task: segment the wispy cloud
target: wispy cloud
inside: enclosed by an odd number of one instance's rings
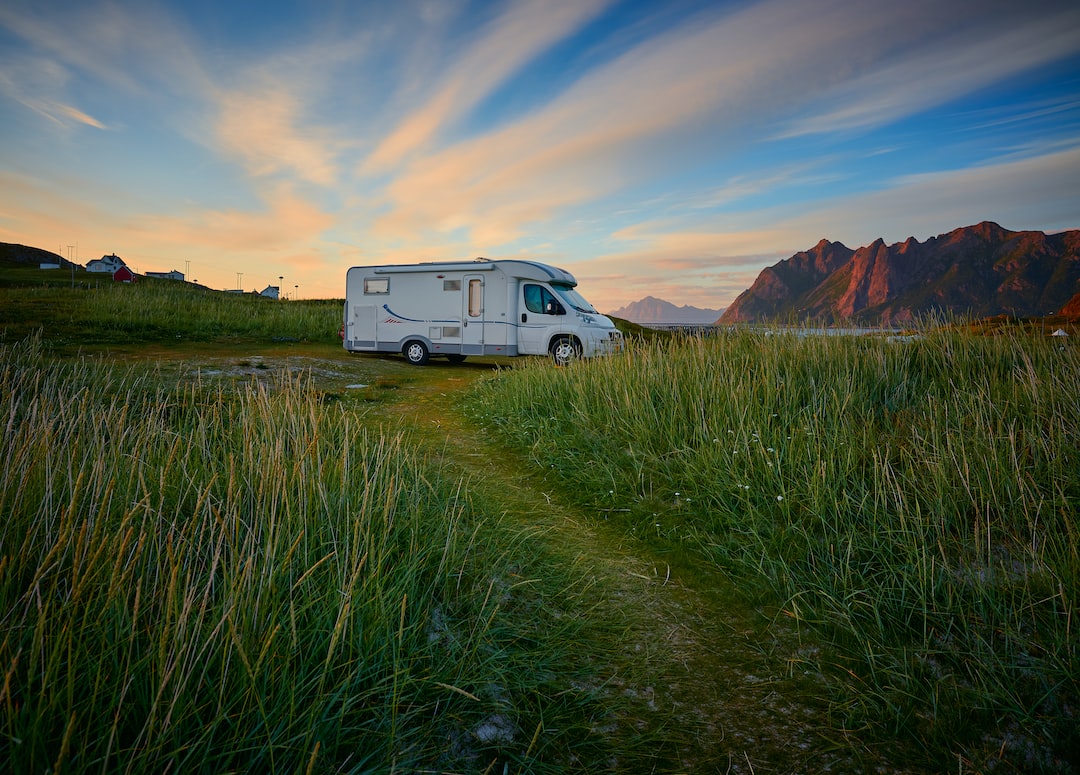
[[[407,115],[393,131],[379,143],[365,163],[364,170],[376,172],[395,166],[416,152],[425,150],[441,130],[457,121],[530,60],[578,28],[613,0],[527,0],[509,7],[508,11],[491,22],[479,35],[477,40],[438,82],[435,92],[421,107]]]
[[[792,222],[793,226],[811,219],[824,223],[850,224],[857,238],[866,239],[872,228],[888,240],[898,240],[914,235],[922,239],[961,226],[994,219],[1010,230],[1032,228],[1031,224],[1045,224],[1046,229],[1076,228],[1080,202],[1076,181],[1080,179],[1080,137],[1075,137],[1071,146],[1034,156],[1019,158],[1011,156],[970,168],[914,174],[898,178],[885,190],[863,194],[823,208],[818,212]]]
[[[794,6],[779,0],[770,0],[729,15],[705,14],[670,32],[657,36],[590,72],[549,103],[510,124],[493,127],[466,140],[434,148],[413,158],[386,186],[386,213],[376,224],[383,237],[411,238],[463,231],[483,247],[504,244],[523,234],[530,224],[542,222],[659,173],[667,163],[674,169],[691,167],[695,153],[727,154],[751,142],[749,127],[774,122],[793,105],[810,102],[839,82],[848,83],[851,67],[865,69],[828,115],[801,121],[798,132],[864,124],[871,114],[893,120],[942,97],[913,98],[922,85],[898,92],[897,86],[925,73],[914,60],[898,59],[864,44],[910,26],[909,38],[934,27],[924,16],[940,20],[939,3],[871,5],[850,0],[814,0]],[[992,79],[1062,54],[1069,42],[1060,34],[1053,36],[1049,53],[1031,45],[1035,30],[1028,28],[995,38],[995,43],[1028,43],[1023,53],[991,64],[986,44],[952,39],[952,59],[932,58],[931,68],[950,64],[963,70],[941,94],[984,85]],[[416,113],[417,126],[428,126],[430,114],[442,115],[453,99]],[[876,87],[888,89],[887,104],[868,105],[866,95]],[[418,151],[425,145],[410,142],[409,147]],[[415,135],[431,138],[426,130]]]
[[[47,99],[20,96],[9,91],[8,95],[13,99],[58,126],[65,128],[81,125],[103,130],[107,129],[106,125],[97,119],[74,106]]]
[[[123,92],[150,96],[162,92],[173,95],[187,87],[192,78],[202,79],[203,67],[191,44],[192,34],[177,18],[153,3],[57,3],[46,0],[31,3],[15,0],[0,7],[0,25],[22,39],[38,57],[64,69],[65,80],[82,77]]]
[[[65,117],[69,120],[79,124],[90,126],[99,129],[106,129],[105,125],[96,119],[75,107],[68,105],[52,105],[52,111],[56,114]]]
[[[46,57],[32,57],[22,61],[4,61],[4,57],[0,54],[0,94],[45,118],[53,125],[66,128],[82,125],[100,129],[106,129],[105,123],[67,101],[67,87],[70,77],[68,70],[62,64]]]
[[[882,125],[944,103],[961,95],[970,93],[1006,77],[1080,52],[1080,10],[1068,9],[1049,17],[1017,19],[1013,25],[983,29],[966,29],[914,47],[899,57],[886,59],[863,75],[844,82],[822,98],[826,110],[797,120],[777,134],[778,138],[861,129]]]

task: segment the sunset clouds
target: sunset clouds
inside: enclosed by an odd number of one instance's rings
[[[344,272],[352,264],[488,257],[531,257],[570,268],[593,303],[610,310],[648,294],[698,306],[723,307],[767,265],[827,238],[856,247],[880,236],[890,242],[992,219],[1011,229],[1080,228],[1080,97],[1080,12],[1069,2],[864,3],[851,0],[662,3],[625,0],[358,3],[334,9],[246,14],[215,4],[45,2],[8,2],[0,14],[0,100],[6,120],[0,128],[0,240],[54,249],[77,241],[82,262],[114,251],[144,271],[191,266],[191,274],[213,287],[231,287],[238,272],[260,287],[281,274],[299,278],[302,295],[341,296]]]

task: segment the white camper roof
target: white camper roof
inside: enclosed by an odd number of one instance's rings
[[[417,264],[388,265],[369,267],[353,267],[357,269],[366,270],[376,274],[423,273],[436,271],[453,272],[476,272],[500,270],[505,274],[516,278],[537,280],[572,287],[576,286],[577,282],[573,275],[565,270],[539,262],[515,260],[498,260],[479,259],[472,261],[442,262],[432,262]]]

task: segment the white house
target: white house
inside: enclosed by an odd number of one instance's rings
[[[184,281],[185,277],[183,273],[175,269],[168,272],[157,272],[149,271],[145,273],[145,276],[154,278]]]
[[[275,300],[280,298],[279,293],[280,289],[276,286],[272,286],[268,285],[265,289],[260,292],[260,295],[264,297],[270,298]]]
[[[101,259],[93,260],[87,263],[86,268],[86,272],[105,273],[113,274],[119,269],[126,266],[125,262],[115,254],[103,256]]]

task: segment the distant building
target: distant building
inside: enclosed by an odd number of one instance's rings
[[[51,262],[47,263],[41,263],[39,267],[42,270],[51,270],[60,268],[60,264],[55,262]]]
[[[136,276],[127,266],[121,266],[112,275],[114,281],[118,282],[131,283],[135,282]]]
[[[116,255],[105,255],[101,259],[93,260],[87,263],[86,268],[86,272],[105,273],[114,274],[119,268],[126,268],[126,265],[122,259]]]
[[[280,298],[280,291],[279,287],[275,286],[270,286],[268,285],[265,289],[261,291],[259,295],[276,300]]]
[[[154,278],[184,281],[185,277],[183,273],[177,270],[172,270],[168,272],[145,272],[145,276]]]

